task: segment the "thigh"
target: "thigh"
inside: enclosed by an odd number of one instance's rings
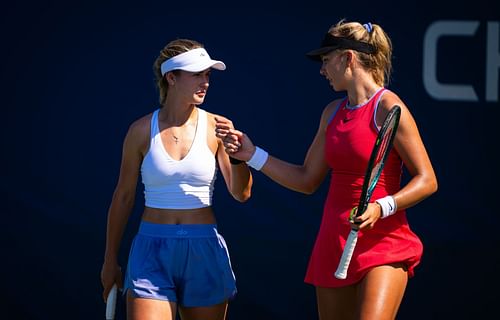
[[[176,320],[176,303],[172,302],[154,299],[143,298],[139,298],[133,297],[130,291],[128,291],[127,296],[127,319],[132,320],[157,320],[155,319]]]
[[[226,317],[228,303],[226,302],[211,306],[195,307],[179,307],[179,313],[182,320],[203,320],[207,319],[216,320],[224,320]]]
[[[369,271],[359,284],[358,300],[359,302],[359,319],[395,319],[398,310],[404,294],[408,279],[407,271],[405,266],[401,264],[395,264],[393,265],[387,265],[376,267]]]
[[[320,320],[328,320],[332,319],[339,320],[350,320],[354,319],[356,307],[356,294],[357,290],[355,285],[347,286],[346,287],[334,288],[316,287],[318,311]]]

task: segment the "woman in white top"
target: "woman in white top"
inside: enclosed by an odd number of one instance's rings
[[[198,107],[204,100],[209,84],[209,76],[212,69],[225,70],[224,62],[211,59],[207,52],[199,42],[186,39],[178,39],[168,43],[154,63],[154,70],[160,95],[160,108],[132,123],[125,138],[119,179],[109,208],[105,256],[101,274],[104,300],[115,283],[123,289],[127,297],[127,314],[129,319],[175,319],[178,310],[182,320],[199,319],[225,319],[228,302],[236,293],[235,280],[224,239],[217,233],[216,220],[211,206],[214,183],[218,168],[222,172],[227,188],[234,198],[244,203],[251,195],[252,177],[246,164],[229,158],[220,139],[215,136],[215,116]],[[145,204],[140,227],[132,245],[124,283],[117,257],[122,236],[133,207],[137,181],[140,175],[144,184]]]

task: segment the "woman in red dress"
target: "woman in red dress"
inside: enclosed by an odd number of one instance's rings
[[[314,192],[331,171],[331,179],[320,228],[311,256],[305,280],[316,287],[319,319],[394,319],[404,294],[408,278],[413,276],[415,266],[419,263],[423,250],[422,243],[409,227],[405,210],[428,197],[437,190],[437,180],[414,119],[405,103],[393,92],[385,88],[391,69],[392,44],[388,36],[379,25],[369,23],[347,22],[343,20],[331,27],[325,36],[320,48],[307,53],[309,57],[322,62],[320,72],[329,82],[335,91],[343,91],[347,93],[345,98],[334,100],[325,107],[320,120],[319,128],[302,165],[291,164],[271,156],[264,150],[255,146],[243,132],[232,129],[231,124],[227,119],[218,118],[217,133],[224,141],[226,149],[232,157],[245,161],[253,168],[262,172],[278,183],[290,189],[307,194]],[[365,171],[377,134],[386,115],[395,104],[401,106],[402,113],[395,141],[367,210],[355,221],[349,221],[349,213],[359,202]],[[334,277],[350,228],[359,228],[358,241],[345,279],[341,280]],[[400,186],[403,165],[411,176],[410,182]]]

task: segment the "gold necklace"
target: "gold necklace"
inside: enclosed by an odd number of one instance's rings
[[[170,132],[171,135],[173,140],[174,140],[175,144],[179,144],[178,143],[180,140],[180,138],[174,134],[175,133]],[[188,121],[181,126],[181,128],[186,126],[189,125],[189,118]],[[198,120],[197,118],[196,122],[197,120]],[[197,126],[197,122],[196,123]]]
[[[173,134],[172,133],[172,137],[176,144],[179,142],[179,138]]]

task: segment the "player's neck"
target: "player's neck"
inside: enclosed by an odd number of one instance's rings
[[[173,126],[181,126],[186,123],[195,118],[197,114],[196,109],[194,104],[188,106],[182,107],[176,107],[172,104],[173,105],[164,105],[161,109],[159,115],[159,120]]]
[[[369,100],[382,88],[373,82],[366,83],[362,83],[354,86],[352,90],[348,90],[348,104],[351,106],[360,105],[367,102]]]

